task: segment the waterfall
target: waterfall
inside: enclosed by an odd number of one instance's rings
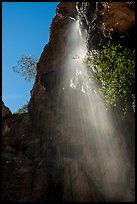
[[[77,21],[72,21],[69,36],[67,43],[68,47],[66,48],[67,58],[65,58],[63,66],[65,70],[62,79],[62,103],[64,107],[65,114],[62,118],[62,123],[65,129],[68,129],[69,134],[68,143],[66,141],[66,152],[67,158],[74,159],[78,164],[88,179],[89,186],[94,189],[94,194],[98,198],[98,194],[104,198],[106,202],[113,201],[129,201],[134,200],[134,193],[130,190],[134,188],[134,167],[132,167],[127,149],[127,145],[125,141],[125,134],[124,127],[120,127],[119,118],[115,121],[111,112],[106,110],[104,102],[98,93],[97,83],[92,75],[92,71],[87,68],[83,61],[87,51],[86,46],[86,36],[83,36],[80,30],[78,19]],[[89,193],[82,191],[82,186],[78,186],[80,192],[82,192],[83,197]],[[94,187],[92,187],[92,182],[94,183]]]

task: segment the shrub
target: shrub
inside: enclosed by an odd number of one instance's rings
[[[107,106],[112,106],[110,105],[117,106],[121,101],[122,103],[122,109],[126,112],[133,102],[133,97],[135,93],[134,87],[135,85],[135,50],[130,50],[127,48],[123,48],[120,44],[114,45],[116,44],[113,44],[109,41],[106,45],[102,46],[102,50],[101,51],[91,50],[89,51],[85,60],[84,61],[88,66],[92,68],[93,72],[93,74],[98,81],[100,85],[99,91],[102,95],[105,101]]]
[[[19,115],[23,113],[27,113],[28,111],[28,101],[27,103],[20,107],[17,111],[17,112],[14,113],[14,115]]]

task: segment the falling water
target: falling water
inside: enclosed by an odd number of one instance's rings
[[[60,99],[58,99],[58,103],[62,104],[62,110],[64,111],[64,115],[62,115],[62,125],[68,134],[64,136],[66,139],[66,143],[63,143],[63,150],[60,144],[58,150],[60,153],[59,161],[63,165],[67,164],[68,161],[73,159],[68,171],[71,179],[74,184],[73,178],[79,166],[80,170],[79,179],[81,183],[83,173],[86,177],[86,181],[92,190],[88,193],[85,186],[80,183],[77,187],[79,192],[82,196],[82,199],[88,199],[85,201],[91,201],[95,196],[95,201],[99,201],[99,196],[107,202],[112,201],[134,201],[134,168],[130,161],[127,145],[124,134],[129,134],[123,131],[124,127],[120,127],[118,118],[116,122],[110,111],[107,111],[104,102],[98,93],[97,83],[92,76],[92,73],[83,62],[83,60],[87,52],[85,38],[81,33],[78,21],[72,21],[70,32],[68,36],[66,55],[68,57],[64,59],[64,63],[62,66],[65,70],[62,75],[61,84],[60,82],[61,92]],[[62,160],[61,158],[62,151],[64,151],[66,155],[66,159]]]

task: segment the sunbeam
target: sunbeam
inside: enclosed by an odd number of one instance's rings
[[[62,81],[65,85],[62,89],[63,92],[67,91],[68,96],[67,100],[62,96],[66,114],[62,120],[65,124],[64,128],[68,128],[72,134],[69,139],[69,142],[73,148],[69,148],[68,143],[66,146],[68,157],[74,157],[78,162],[82,168],[86,169],[85,171],[90,181],[93,180],[95,185],[106,201],[128,201],[134,200],[134,196],[130,190],[129,182],[130,178],[129,177],[133,172],[130,162],[122,129],[123,127],[116,129],[116,125],[120,126],[114,123],[113,116],[110,111],[107,111],[104,102],[98,92],[97,84],[92,75],[92,71],[89,71],[83,61],[84,58],[87,52],[85,36],[82,35],[80,30],[78,21],[73,21],[70,31],[68,42],[68,50],[67,58],[64,59],[65,72],[62,77]]]

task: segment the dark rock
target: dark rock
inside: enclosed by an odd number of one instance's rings
[[[12,116],[12,114],[9,108],[4,105],[3,100],[2,102],[2,120],[6,120],[4,119],[8,118]]]

